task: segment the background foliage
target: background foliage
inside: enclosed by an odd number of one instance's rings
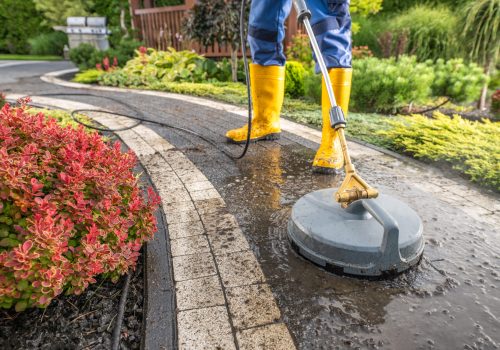
[[[397,45],[397,39],[406,36],[406,47],[402,48],[403,53],[411,54],[415,54],[419,60],[443,58],[445,59],[457,56],[458,46],[458,37],[457,33],[459,20],[456,14],[446,7],[440,6],[432,6],[418,5],[399,15],[391,19],[388,26],[389,30],[394,34],[392,45]]]
[[[451,118],[440,113],[435,113],[433,119],[420,115],[414,115],[390,122],[391,128],[380,133],[389,139],[392,147],[398,150],[410,153],[419,158],[435,161],[444,161],[450,163],[453,168],[469,176],[473,181],[489,185],[500,192],[500,124],[491,122],[487,120],[481,122],[465,120],[458,116]]]
[[[86,16],[90,15],[90,11],[93,4],[93,0],[33,0],[36,8],[39,12],[43,14],[45,24],[51,27],[55,25],[66,25],[66,18],[72,16]]]
[[[382,60],[375,58],[368,58],[353,61],[353,76],[351,105],[354,110],[363,110],[381,112],[396,112],[398,108],[408,105],[411,102],[423,102],[431,93],[431,86],[434,76],[433,70],[424,63],[418,63],[414,57],[408,57],[404,56],[397,60],[394,58]]]
[[[54,55],[63,56],[64,45],[68,44],[68,39],[66,34],[59,31],[54,31],[56,32],[43,33],[33,38],[29,39],[30,50],[30,54],[35,55]]]
[[[45,32],[49,29],[41,24],[43,19],[39,11],[35,9],[33,0],[0,0],[0,52],[15,53],[29,53],[29,47],[28,39],[36,33],[41,33]]]

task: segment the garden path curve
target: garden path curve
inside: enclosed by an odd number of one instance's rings
[[[498,233],[500,206],[497,195],[481,189],[454,175],[398,155],[354,142],[349,143],[356,166],[367,180],[386,193],[397,196],[408,202],[424,218],[426,245],[424,261],[415,271],[394,282],[372,284],[334,277],[319,270],[293,255],[286,244],[286,222],[291,204],[301,195],[318,188],[338,186],[338,178],[310,175],[310,162],[320,139],[319,130],[284,120],[282,140],[253,145],[247,159],[235,164],[208,144],[174,131],[146,124],[118,135],[135,151],[163,198],[163,209],[167,218],[174,276],[176,283],[178,339],[180,348],[220,346],[227,349],[282,348],[331,348],[331,343],[365,347],[380,344],[385,348],[420,347],[435,344],[437,348],[455,348],[480,342],[490,347],[500,346],[498,335],[499,317],[492,312],[499,304],[498,291],[500,280],[496,271],[500,265]],[[236,154],[240,147],[223,145],[223,132],[238,120],[243,122],[246,111],[234,106],[195,97],[159,92],[87,86],[58,79],[60,72],[42,77],[48,84],[42,85],[31,78],[22,85],[33,94],[44,91],[93,90],[105,95],[123,98],[148,112],[149,117],[190,128],[214,140]],[[105,125],[130,123],[121,119],[98,114],[92,116]],[[442,313],[446,319],[440,328],[428,320],[438,310],[453,304]],[[455,304],[467,301],[465,314],[459,314]],[[448,324],[456,331],[443,334],[444,324]],[[69,107],[68,100],[57,100],[60,107]],[[469,304],[468,294],[476,296],[475,303]],[[411,317],[405,318],[404,309],[411,311]],[[454,292],[466,288],[466,295]],[[478,310],[492,316],[479,316]],[[91,105],[101,106],[95,99]]]

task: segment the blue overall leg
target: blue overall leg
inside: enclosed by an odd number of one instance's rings
[[[251,51],[253,64],[254,63],[264,66],[268,66],[275,65],[282,66],[286,63],[286,58],[283,51],[283,41],[285,36],[284,23],[290,12],[292,4],[292,0],[253,0],[251,4],[248,34],[248,40]]]
[[[352,50],[351,27],[352,23],[349,8],[349,0],[305,0],[312,14],[311,24],[320,49],[324,57],[327,68],[350,68],[352,63]]]
[[[305,0],[312,14],[311,23],[317,40],[326,62],[327,68],[351,68],[352,55],[351,32],[351,19],[349,11],[349,0]],[[252,61],[260,65],[284,65],[286,60],[283,50],[282,42],[285,36],[284,23],[290,12],[292,4],[292,0],[253,0],[251,3],[248,40],[252,55]]]

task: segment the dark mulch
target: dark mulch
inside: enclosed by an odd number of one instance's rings
[[[75,349],[111,349],[112,334],[118,310],[118,306],[125,278],[124,276],[115,284],[102,279],[90,287],[80,296],[61,296],[53,301],[46,309],[30,309],[18,314],[13,311],[0,311],[0,349],[6,350],[11,349],[48,349],[52,350]],[[139,349],[140,345],[142,321],[143,317],[143,263],[141,258],[131,279],[124,318],[121,330],[120,349]]]

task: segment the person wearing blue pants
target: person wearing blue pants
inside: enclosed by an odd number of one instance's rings
[[[251,139],[254,141],[278,139],[281,131],[279,118],[284,96],[285,66],[286,60],[282,42],[285,36],[284,22],[290,13],[293,0],[253,0],[251,4],[248,34],[248,38],[253,62],[250,67],[250,78],[253,100],[254,117],[252,123]],[[312,14],[311,25],[325,60],[338,104],[347,116],[352,74],[351,63],[352,59],[351,28],[351,19],[349,11],[349,0],[305,0]],[[323,80],[322,95],[322,108],[323,122],[321,143],[313,162],[313,170],[322,173],[337,173],[343,166],[343,157],[336,131],[330,127],[329,114],[330,104]],[[245,143],[248,128],[244,127],[227,131],[226,136],[229,142]]]

